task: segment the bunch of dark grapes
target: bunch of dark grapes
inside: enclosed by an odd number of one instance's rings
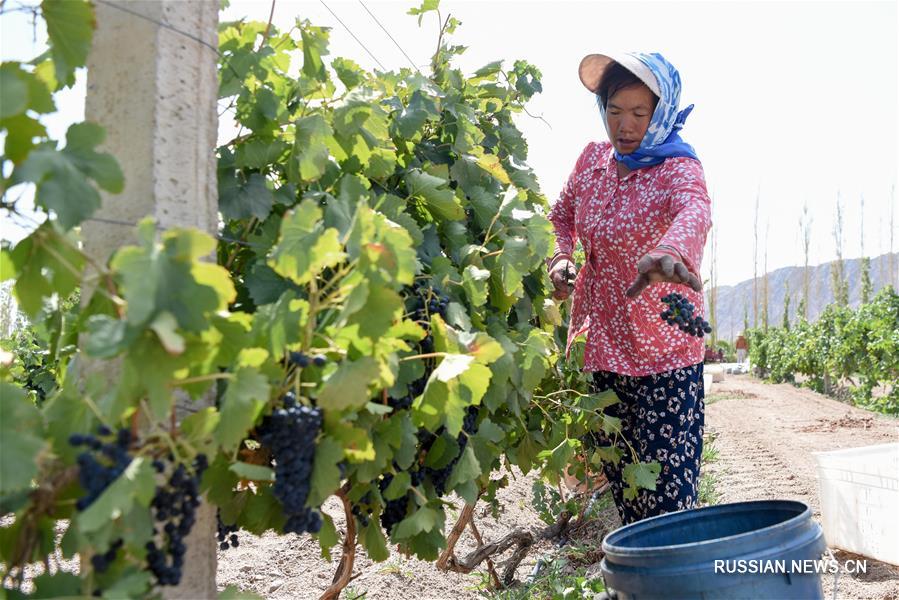
[[[417,281],[412,286],[411,319],[416,322],[428,332],[427,336],[419,342],[419,351],[424,354],[432,353],[434,349],[433,337],[430,332],[430,315],[439,313],[445,321],[446,313],[450,298],[439,291]],[[423,392],[433,367],[429,364],[420,378],[407,385],[406,393],[398,397],[388,397],[387,404],[396,411],[410,408],[415,398]]]
[[[423,468],[424,474],[432,483],[438,496],[443,496],[446,492],[446,484],[451,474],[453,469],[461,456],[467,445],[469,436],[474,434],[477,428],[476,423],[479,410],[477,406],[469,406],[466,410],[466,414],[463,421],[463,431],[457,438],[457,443],[459,447],[459,452],[455,458],[448,464],[438,469],[427,467]],[[438,434],[442,433],[443,427],[436,433]],[[433,442],[433,438],[428,445],[428,449]],[[423,436],[427,439],[430,436]],[[418,437],[421,441],[422,436]]]
[[[394,525],[405,519],[408,507],[409,499],[408,493],[396,499],[386,501],[385,506],[381,514],[380,519],[381,524],[385,531],[389,536]],[[388,474],[383,477],[379,484],[379,489],[383,494],[393,479],[393,475]]]
[[[184,557],[186,550],[184,539],[190,532],[196,520],[196,510],[200,503],[199,494],[199,480],[208,465],[206,455],[198,454],[194,462],[192,472],[188,472],[184,464],[172,464],[170,455],[168,463],[158,460],[153,461],[154,469],[163,476],[169,471],[165,484],[157,486],[151,505],[157,525],[154,529],[154,539],[146,544],[148,566],[160,585],[178,585],[183,574]]]
[[[131,462],[132,458],[128,452],[131,442],[131,432],[126,429],[119,430],[114,438],[110,429],[101,425],[97,431],[97,435],[72,434],[69,438],[69,443],[75,447],[86,446],[88,449],[78,454],[76,460],[79,467],[79,482],[87,494],[76,501],[76,508],[80,511],[84,511],[102,494],[104,490],[124,472]]]
[[[674,292],[660,298],[668,306],[660,315],[663,321],[670,325],[677,325],[680,330],[690,335],[701,337],[712,331],[710,325],[699,316],[693,316],[695,308],[686,298],[675,292]]]
[[[426,337],[419,342],[419,347],[422,353],[430,353],[434,351],[433,338],[430,332],[430,315],[439,314],[445,321],[447,317],[446,312],[450,300],[448,296],[424,283],[416,282],[413,285],[413,294],[414,300],[411,307],[413,320],[421,325],[428,333]]]
[[[315,443],[322,424],[322,415],[320,409],[297,404],[295,396],[288,392],[283,398],[283,407],[277,409],[264,419],[259,429],[260,441],[271,451],[275,464],[275,481],[272,492],[280,502],[287,520],[284,529],[285,533],[315,533],[320,530],[322,522],[318,511],[305,507],[310,489],[311,476],[316,447]]]
[[[289,352],[288,358],[291,363],[301,368],[307,367],[311,364],[317,367],[321,367],[327,364],[327,356],[320,354],[318,354],[311,356],[299,351]]]
[[[217,513],[217,539],[221,550],[226,550],[232,547],[239,547],[239,540],[237,534],[238,529],[237,525],[225,525],[221,519],[220,510]]]
[[[396,411],[410,408],[415,398],[423,393],[432,369],[428,368],[423,376],[408,384],[406,394],[399,398],[387,397],[387,404]]]
[[[96,554],[91,557],[91,563],[94,570],[101,573],[106,571],[110,565],[114,562],[119,548],[121,548],[123,544],[123,540],[118,537],[110,546],[108,551],[102,554]]]

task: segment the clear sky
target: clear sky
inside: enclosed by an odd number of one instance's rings
[[[544,192],[553,202],[585,143],[606,138],[592,96],[579,82],[576,66],[585,53],[627,49],[662,52],[680,71],[683,82],[681,105],[696,104],[681,135],[694,146],[704,166],[719,237],[719,285],[732,284],[752,277],[752,219],[757,194],[760,200],[760,238],[768,222],[768,270],[803,263],[798,224],[802,204],[807,201],[813,218],[811,264],[835,258],[832,230],[838,194],[844,206],[844,258],[862,255],[861,225],[864,219],[864,252],[872,256],[888,251],[890,207],[895,211],[894,251],[899,250],[899,201],[890,193],[897,180],[899,133],[899,15],[896,2],[730,1],[702,2],[502,2],[493,1],[445,2],[440,8],[463,22],[451,42],[469,47],[456,63],[468,73],[495,59],[525,59],[542,70],[544,91],[529,104],[529,111],[550,123],[523,115],[517,120],[530,144],[529,162],[538,174]],[[436,16],[428,14],[419,29],[417,18],[405,14],[412,2],[368,2],[364,4],[424,71],[437,42]],[[321,2],[276,1],[274,23],[289,28],[296,17],[311,19],[314,24],[331,27],[331,57],[348,56],[368,69],[378,66]],[[410,63],[358,1],[324,1],[387,69],[397,69]],[[42,50],[40,31],[36,43],[20,17],[4,17],[1,34],[3,58],[30,58]],[[267,0],[233,1],[221,18],[267,20],[271,3]],[[60,103],[59,127],[83,116],[83,83]],[[6,224],[1,231],[6,238],[15,235]],[[224,120],[220,127],[223,137],[231,132]],[[708,277],[708,250],[702,274]]]

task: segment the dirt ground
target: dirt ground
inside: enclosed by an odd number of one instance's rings
[[[853,447],[899,440],[898,420],[876,415],[787,384],[767,385],[745,375],[724,375],[724,381],[714,383],[708,401],[706,422],[710,433],[716,434],[717,461],[707,467],[722,502],[772,498],[797,499],[808,504],[820,520],[813,451]],[[321,560],[317,543],[306,537],[265,535],[257,538],[243,533],[239,547],[219,553],[219,586],[234,585],[272,599],[316,598],[329,584],[337,563]],[[438,600],[478,598],[482,575],[439,572],[433,564],[395,556],[384,563],[371,563],[360,550],[356,563],[356,576],[342,598]],[[535,528],[543,526],[530,504],[533,476],[516,478],[500,495],[504,512],[494,520],[483,506],[477,509],[477,522],[484,539],[492,542],[516,528]],[[869,559],[867,575],[855,576],[840,574],[836,581],[829,575],[824,578],[825,598],[899,600],[899,568]],[[525,580],[539,557],[551,550],[547,546],[531,552],[518,568],[517,579]],[[460,540],[458,554],[463,555],[476,547],[471,535],[467,531]],[[341,511],[336,503],[326,505],[325,510],[334,517],[339,530],[342,526]],[[837,550],[836,559],[859,558]],[[598,531],[597,544],[604,532]]]
[[[331,564],[321,558],[318,543],[307,536],[283,536],[271,534],[255,537],[241,532],[239,547],[219,552],[218,584],[221,589],[231,584],[274,600],[316,598],[329,586],[340,556],[339,547],[334,547]],[[383,563],[373,563],[358,546],[354,571],[357,575],[340,598],[437,600],[452,598],[466,599],[479,598],[478,589],[483,577],[475,573],[467,575],[440,572],[433,563],[395,555]],[[490,515],[489,507],[483,503],[476,508],[475,517],[479,531],[485,541],[497,540],[516,528],[541,528],[545,526],[530,505],[531,488],[536,476],[523,477],[519,474],[499,495],[504,510],[497,520]],[[333,497],[322,509],[334,518],[338,531],[342,534],[345,522],[342,508]],[[517,579],[522,580],[528,576],[540,555],[536,549],[518,566]],[[478,547],[470,532],[466,531],[457,544],[456,555],[463,556]],[[459,512],[449,510],[446,529],[450,530]],[[455,503],[461,511],[464,502],[456,498]]]
[[[713,383],[706,411],[706,421],[709,432],[717,435],[715,443],[720,458],[708,467],[721,503],[761,499],[795,499],[808,504],[820,522],[820,510],[813,452],[848,448],[899,441],[899,420],[852,407],[807,389],[797,388],[789,384],[765,384],[747,375],[725,375],[725,381]],[[868,559],[868,574],[862,575],[838,574],[834,597],[834,577],[829,575],[823,578],[825,598],[899,600],[899,567]],[[834,554],[839,561],[861,557],[837,550]]]

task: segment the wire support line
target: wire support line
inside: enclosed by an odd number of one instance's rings
[[[127,13],[175,32],[200,44],[207,47],[212,50],[218,55],[220,54],[219,49],[215,46],[197,36],[177,28],[168,23],[154,19],[137,11],[107,0],[95,0],[96,2],[117,10]]]
[[[419,68],[401,46],[365,4],[360,0],[359,3],[385,33],[407,59],[414,69],[420,73],[421,72]]]
[[[321,3],[356,41],[382,69],[384,71],[388,70],[362,42],[324,1],[325,0],[319,0]]]

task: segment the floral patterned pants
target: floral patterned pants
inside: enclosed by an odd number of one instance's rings
[[[621,435],[610,437],[600,430],[592,435],[593,441],[599,446],[617,445],[623,457],[616,465],[603,460],[603,470],[610,483],[616,507],[624,524],[669,512],[693,508],[697,505],[698,483],[703,442],[704,407],[703,362],[693,365],[647,376],[629,376],[603,371],[593,372],[593,386],[596,393],[612,388],[621,401],[605,409],[605,414],[621,419]],[[628,442],[641,462],[659,461],[661,468],[655,492],[641,488],[634,499],[625,499],[622,473],[625,466],[634,462]]]

